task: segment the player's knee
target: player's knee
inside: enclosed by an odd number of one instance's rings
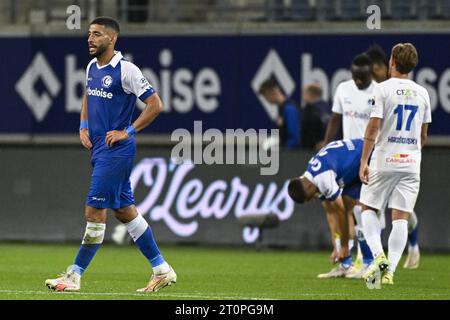
[[[84,237],[83,238],[82,244],[101,244],[103,241],[105,233],[106,224],[104,223],[87,222],[85,233]]]
[[[114,209],[115,218],[121,222],[122,223],[127,223],[128,221],[127,217],[125,216],[123,211],[120,209],[116,209],[115,211]]]
[[[138,214],[137,210],[136,210],[135,206],[130,206],[122,208],[114,209],[115,217],[122,223],[127,223],[135,219]]]
[[[366,211],[372,211],[376,213],[379,211],[376,209],[363,204],[361,204],[361,213],[364,213]]]
[[[106,209],[101,209],[95,208],[88,206],[86,206],[85,213],[85,217],[87,222],[98,223],[106,223]]]
[[[409,219],[410,213],[401,210],[393,209],[392,212],[392,220],[405,220],[407,221]]]

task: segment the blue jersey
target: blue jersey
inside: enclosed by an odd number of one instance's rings
[[[153,88],[143,75],[139,68],[129,61],[124,60],[121,52],[117,52],[108,65],[99,67],[96,58],[89,63],[86,73],[87,77],[86,81],[87,107],[90,139],[93,145],[92,152],[92,158],[133,157],[136,153],[136,149],[134,137],[115,143],[112,147],[108,147],[105,142],[107,132],[113,130],[123,130],[130,125],[136,102],[137,96],[143,101],[155,92]]]
[[[356,139],[350,140],[346,139],[331,142],[320,150],[315,156],[310,159],[306,172],[303,175],[317,187],[322,197],[320,198],[333,201],[340,195],[345,187],[356,183],[360,183],[359,178],[359,172],[360,160],[362,152],[363,143],[363,139]]]

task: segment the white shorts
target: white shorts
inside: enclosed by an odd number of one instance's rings
[[[370,170],[369,173],[369,181],[368,185],[362,185],[360,197],[360,202],[368,206],[379,210],[385,208],[387,202],[389,208],[400,210],[406,212],[412,212],[416,202],[419,191],[420,183],[420,174],[416,173],[392,172],[386,172]]]

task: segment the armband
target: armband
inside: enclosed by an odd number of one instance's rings
[[[125,130],[130,137],[135,135],[136,132],[134,127],[131,124],[130,126],[125,129],[127,130]]]

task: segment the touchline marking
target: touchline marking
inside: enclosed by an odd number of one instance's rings
[[[277,300],[280,298],[264,297],[249,297],[234,295],[236,296],[212,295],[205,295],[198,292],[193,293],[161,293],[149,294],[133,293],[119,292],[115,293],[107,292],[65,292],[43,291],[21,290],[0,290],[0,293],[9,294],[26,294],[49,295],[77,295],[84,296],[82,295],[101,296],[131,296],[154,297],[169,297],[192,298],[231,299],[254,300]],[[332,293],[287,293],[280,295],[295,296],[360,296],[360,294]],[[382,294],[392,296],[408,296],[412,297],[423,296],[449,296],[449,294],[443,293],[431,293],[417,294],[405,293],[385,292]]]

